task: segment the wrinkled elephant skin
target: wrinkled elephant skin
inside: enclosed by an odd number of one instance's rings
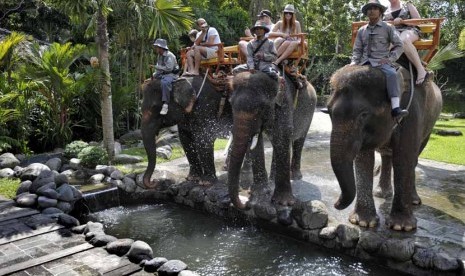
[[[219,132],[224,128],[231,124],[231,114],[230,107],[226,109],[222,116],[218,119],[218,111],[222,96],[221,92],[216,91],[208,79],[204,81],[203,76],[179,78],[173,85],[168,113],[164,115],[159,114],[162,106],[160,81],[156,79],[152,80],[144,85],[143,90],[142,119],[141,129],[143,142],[148,158],[148,165],[143,178],[144,187],[153,189],[157,187],[157,181],[150,181],[156,165],[156,137],[162,128],[178,125],[179,137],[189,163],[190,169],[188,178],[197,179],[210,183],[217,181],[214,163],[214,142]]]
[[[252,138],[258,134],[258,140],[250,155],[252,161],[253,181],[249,202],[255,202],[259,203],[269,199],[268,177],[265,166],[262,131],[265,131],[270,139],[273,147],[273,161],[275,168],[275,186],[272,201],[281,205],[292,205],[295,201],[290,184],[291,174],[300,175],[300,159],[304,141],[312,120],[316,102],[316,94],[314,88],[307,81],[307,86],[298,92],[291,81],[287,79],[285,83],[286,89],[281,105],[276,104],[275,100],[278,90],[278,83],[264,73],[258,72],[253,74],[249,72],[244,72],[236,75],[232,81],[233,91],[230,101],[233,109],[233,139],[228,170],[228,185],[232,203],[239,208],[246,208],[245,204],[241,202],[238,195],[239,185],[240,169],[246,152],[250,146]],[[292,162],[291,159],[291,145],[292,147]]]
[[[381,150],[383,166],[382,174],[390,176],[391,162],[394,174],[394,195],[390,214],[386,221],[387,225],[395,230],[404,231],[410,231],[416,228],[416,219],[413,214],[412,202],[419,201],[415,186],[415,168],[418,162],[418,157],[425,146],[442,108],[442,99],[440,90],[436,84],[429,80],[422,86],[416,86],[411,103],[408,109],[409,113],[397,126],[391,115],[391,107],[385,88],[385,78],[381,71],[367,66],[346,66],[335,72],[331,79],[331,96],[328,103],[328,108],[332,123],[332,129],[330,145],[330,152],[332,167],[341,188],[341,194],[334,208],[341,209],[348,207],[357,195],[354,210],[349,219],[353,223],[365,227],[373,227],[377,225],[378,219],[373,198],[373,180],[374,154],[375,150]],[[411,96],[409,88],[401,97],[401,106],[406,107]],[[390,180],[384,180],[384,186],[390,184]]]

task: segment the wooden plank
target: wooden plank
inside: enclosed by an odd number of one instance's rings
[[[126,263],[118,267],[108,271],[102,273],[103,275],[108,276],[113,276],[130,275],[136,272],[138,272],[142,270],[142,267],[137,264],[132,263],[128,261],[128,263]]]
[[[16,235],[1,238],[0,241],[0,245],[6,244],[9,243],[28,238],[32,237],[51,232],[55,231],[59,229],[64,228],[64,226],[57,224],[56,224],[52,226],[45,226],[24,234],[19,233]]]
[[[41,213],[37,210],[33,209],[28,209],[22,209],[18,211],[15,211],[10,214],[4,216],[0,216],[0,223],[10,220],[35,215]]]
[[[84,251],[88,250],[95,247],[87,242],[80,245],[62,250],[57,252],[40,257],[36,258],[20,263],[7,267],[0,269],[0,275],[9,275],[16,272],[23,271],[36,266],[65,257]]]

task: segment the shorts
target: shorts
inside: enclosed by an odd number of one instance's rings
[[[217,57],[217,50],[213,48],[211,48],[205,47],[205,49],[207,53],[206,57],[204,56],[202,56],[202,59],[209,59]]]

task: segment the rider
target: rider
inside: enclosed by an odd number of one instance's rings
[[[175,55],[169,51],[166,40],[162,39],[156,39],[153,45],[155,50],[157,54],[157,64],[153,67],[155,67],[156,71],[153,75],[153,77],[161,80],[162,96],[162,100],[163,104],[160,113],[162,115],[166,115],[168,111],[168,105],[170,101],[170,93],[172,89],[172,82],[178,78],[176,73],[179,69]]]
[[[400,56],[403,52],[403,44],[398,34],[393,26],[383,21],[382,16],[386,8],[377,0],[369,0],[369,2],[362,7],[362,13],[368,16],[369,23],[363,26],[358,30],[355,42],[353,48],[353,53],[350,65],[370,65],[379,69],[385,74],[386,78],[387,91],[391,101],[392,110],[391,113],[394,118],[399,119],[408,115],[408,111],[400,108],[400,81],[397,76],[395,68],[393,64]]]

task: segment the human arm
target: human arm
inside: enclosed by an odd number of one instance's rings
[[[353,48],[352,54],[351,61],[350,65],[355,65],[360,63],[362,55],[363,55],[363,42],[362,38],[363,32],[361,28],[357,31],[357,33],[356,38],[354,43]]]
[[[395,29],[395,27],[391,25],[387,25],[388,29],[389,40],[392,46],[389,53],[389,57],[388,58],[391,63],[395,62],[402,54],[404,50],[403,49],[403,43],[398,33]]]
[[[289,37],[289,34],[284,33],[281,29],[282,25],[282,21],[278,21],[273,27],[272,31],[268,34],[269,39],[270,38],[281,37],[285,38]]]
[[[253,47],[252,43],[256,40],[251,40],[247,45],[247,52],[246,56],[247,64],[249,70],[254,70],[254,66],[253,53]]]
[[[165,55],[167,56],[159,55],[158,58],[156,66],[155,64],[155,69],[159,72],[168,73],[173,71],[177,65],[176,57],[171,53],[169,52]]]
[[[410,15],[410,19],[420,19],[421,17],[416,7],[410,2],[408,4],[407,2],[407,7],[409,10]]]

